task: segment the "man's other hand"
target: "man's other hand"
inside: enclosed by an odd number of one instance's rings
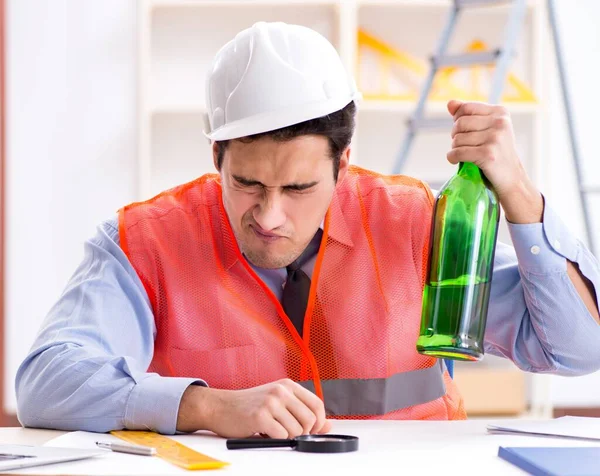
[[[181,401],[178,415],[177,430],[186,432],[204,429],[211,431],[223,437],[249,437],[256,434],[264,434],[274,438],[293,438],[300,435],[327,433],[332,425],[326,418],[323,402],[314,394],[290,379],[283,380],[244,390],[226,390],[214,389],[198,386],[191,386],[186,389]]]

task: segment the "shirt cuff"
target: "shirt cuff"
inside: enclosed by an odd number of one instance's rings
[[[579,251],[579,242],[569,231],[562,221],[545,200],[543,219],[543,223],[523,224],[516,224],[508,222],[508,227],[520,267],[531,273],[543,274],[555,272],[566,272],[566,259],[576,263]]]
[[[181,399],[185,390],[192,384],[206,386],[205,381],[189,378],[164,377],[157,375],[153,375],[146,378],[135,385],[128,400],[125,413],[125,428],[132,430],[150,430],[164,434],[175,434],[178,414]]]

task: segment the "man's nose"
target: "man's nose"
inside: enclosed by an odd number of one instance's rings
[[[263,230],[268,232],[278,228],[285,224],[286,218],[281,197],[276,194],[272,194],[265,196],[264,200],[255,207],[253,213],[253,217],[256,222],[261,228]]]

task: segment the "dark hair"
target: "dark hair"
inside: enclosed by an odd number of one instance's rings
[[[300,136],[309,135],[319,135],[328,138],[330,156],[333,161],[334,180],[337,180],[341,156],[344,150],[349,146],[354,132],[356,107],[353,101],[342,109],[330,114],[276,130],[235,139],[244,143],[248,143],[265,137],[280,142],[288,141]],[[224,154],[230,140],[217,141],[218,147],[217,164],[219,171],[222,165]]]

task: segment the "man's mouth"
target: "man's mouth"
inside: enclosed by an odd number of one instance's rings
[[[274,242],[285,237],[277,234],[265,231],[253,225],[250,225],[250,226],[257,237],[264,241],[269,242]]]

